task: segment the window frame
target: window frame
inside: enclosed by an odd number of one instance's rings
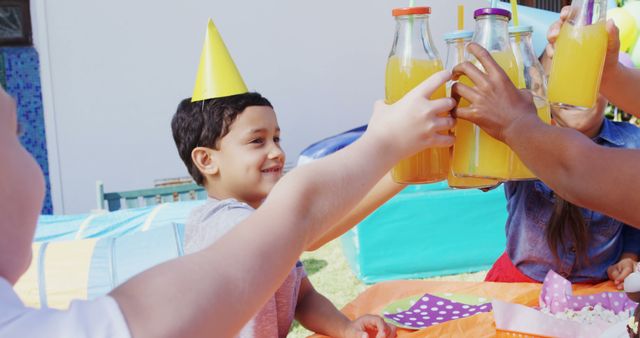
[[[29,46],[33,45],[32,30],[30,4],[30,0],[0,0],[0,8],[5,7],[19,7],[22,14],[21,20],[22,28],[21,37],[17,38],[0,38],[0,47],[23,46]]]

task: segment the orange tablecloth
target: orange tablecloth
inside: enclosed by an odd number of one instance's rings
[[[362,293],[353,301],[343,308],[343,313],[353,319],[365,314],[379,314],[385,306],[393,301],[415,295],[421,295],[427,293],[447,292],[473,295],[536,307],[542,284],[526,283],[461,282],[404,281],[391,281],[377,284],[369,288]],[[421,337],[494,337],[496,333],[493,313],[483,313],[466,318],[451,321],[418,331],[412,331],[398,328],[398,337],[414,338]],[[617,291],[611,281],[595,285],[574,285],[574,295],[590,294],[608,291]]]

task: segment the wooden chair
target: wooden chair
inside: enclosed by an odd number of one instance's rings
[[[108,212],[121,209],[123,200],[126,208],[133,208],[154,205],[169,202],[206,199],[207,195],[203,187],[193,183],[175,185],[128,191],[104,193],[104,183],[99,180],[96,184],[96,189],[97,205],[99,210],[104,210],[106,200]]]

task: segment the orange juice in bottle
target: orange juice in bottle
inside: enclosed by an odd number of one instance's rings
[[[595,105],[599,90],[601,77],[604,64],[608,38],[605,26],[607,1],[603,0],[573,0],[571,6],[571,13],[567,21],[562,25],[560,33],[555,44],[555,49],[549,81],[548,95],[551,105],[560,108],[588,110]]]
[[[519,79],[518,88],[527,89],[531,92],[534,97],[534,103],[537,109],[538,117],[547,124],[551,122],[550,108],[546,98],[546,85],[544,69],[538,60],[534,51],[532,43],[532,38],[533,28],[530,26],[509,27],[510,41],[519,70]],[[515,152],[512,152],[510,167],[510,180],[527,180],[536,179],[536,177],[523,163]]]
[[[486,178],[497,180],[509,180],[510,170],[511,149],[505,144],[493,138],[476,125],[459,119],[455,129],[456,140],[453,148],[452,169],[455,176]],[[507,10],[496,8],[483,8],[475,11],[476,26],[472,40],[487,49],[495,60],[506,73],[514,85],[519,83],[518,66],[510,46],[508,32],[508,23],[512,14]],[[464,75],[459,81],[469,86],[473,86],[472,82]],[[462,107],[468,106],[469,102],[463,99],[458,104]]]
[[[467,43],[470,42],[473,35],[473,31],[456,31],[444,35],[444,37],[447,47],[447,52],[445,60],[445,69],[450,71],[458,64],[464,61],[464,49]],[[447,179],[449,187],[458,189],[477,188],[487,188],[497,185],[500,181],[489,179],[470,177],[458,177],[454,175],[452,170],[449,170]],[[447,85],[447,96],[450,96],[450,88],[452,83],[450,81]],[[461,119],[457,121],[460,123]]]
[[[411,7],[394,9],[392,13],[396,21],[396,31],[393,46],[387,63],[385,84],[386,102],[390,104],[399,100],[408,92],[436,72],[443,70],[443,66],[437,51],[432,41],[428,23],[428,17],[431,12],[430,7]],[[446,179],[449,168],[449,148],[426,149],[400,161],[392,170],[392,177],[396,182],[414,184],[436,182]],[[431,99],[444,98],[447,92],[444,85],[432,95]]]

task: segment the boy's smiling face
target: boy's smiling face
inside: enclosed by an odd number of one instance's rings
[[[212,152],[219,171],[213,184],[218,198],[227,198],[231,197],[255,207],[259,206],[280,178],[282,174],[285,161],[285,155],[280,145],[280,131],[274,110],[267,106],[249,106],[243,112],[239,114],[229,128],[229,132],[219,141],[217,149]]]

